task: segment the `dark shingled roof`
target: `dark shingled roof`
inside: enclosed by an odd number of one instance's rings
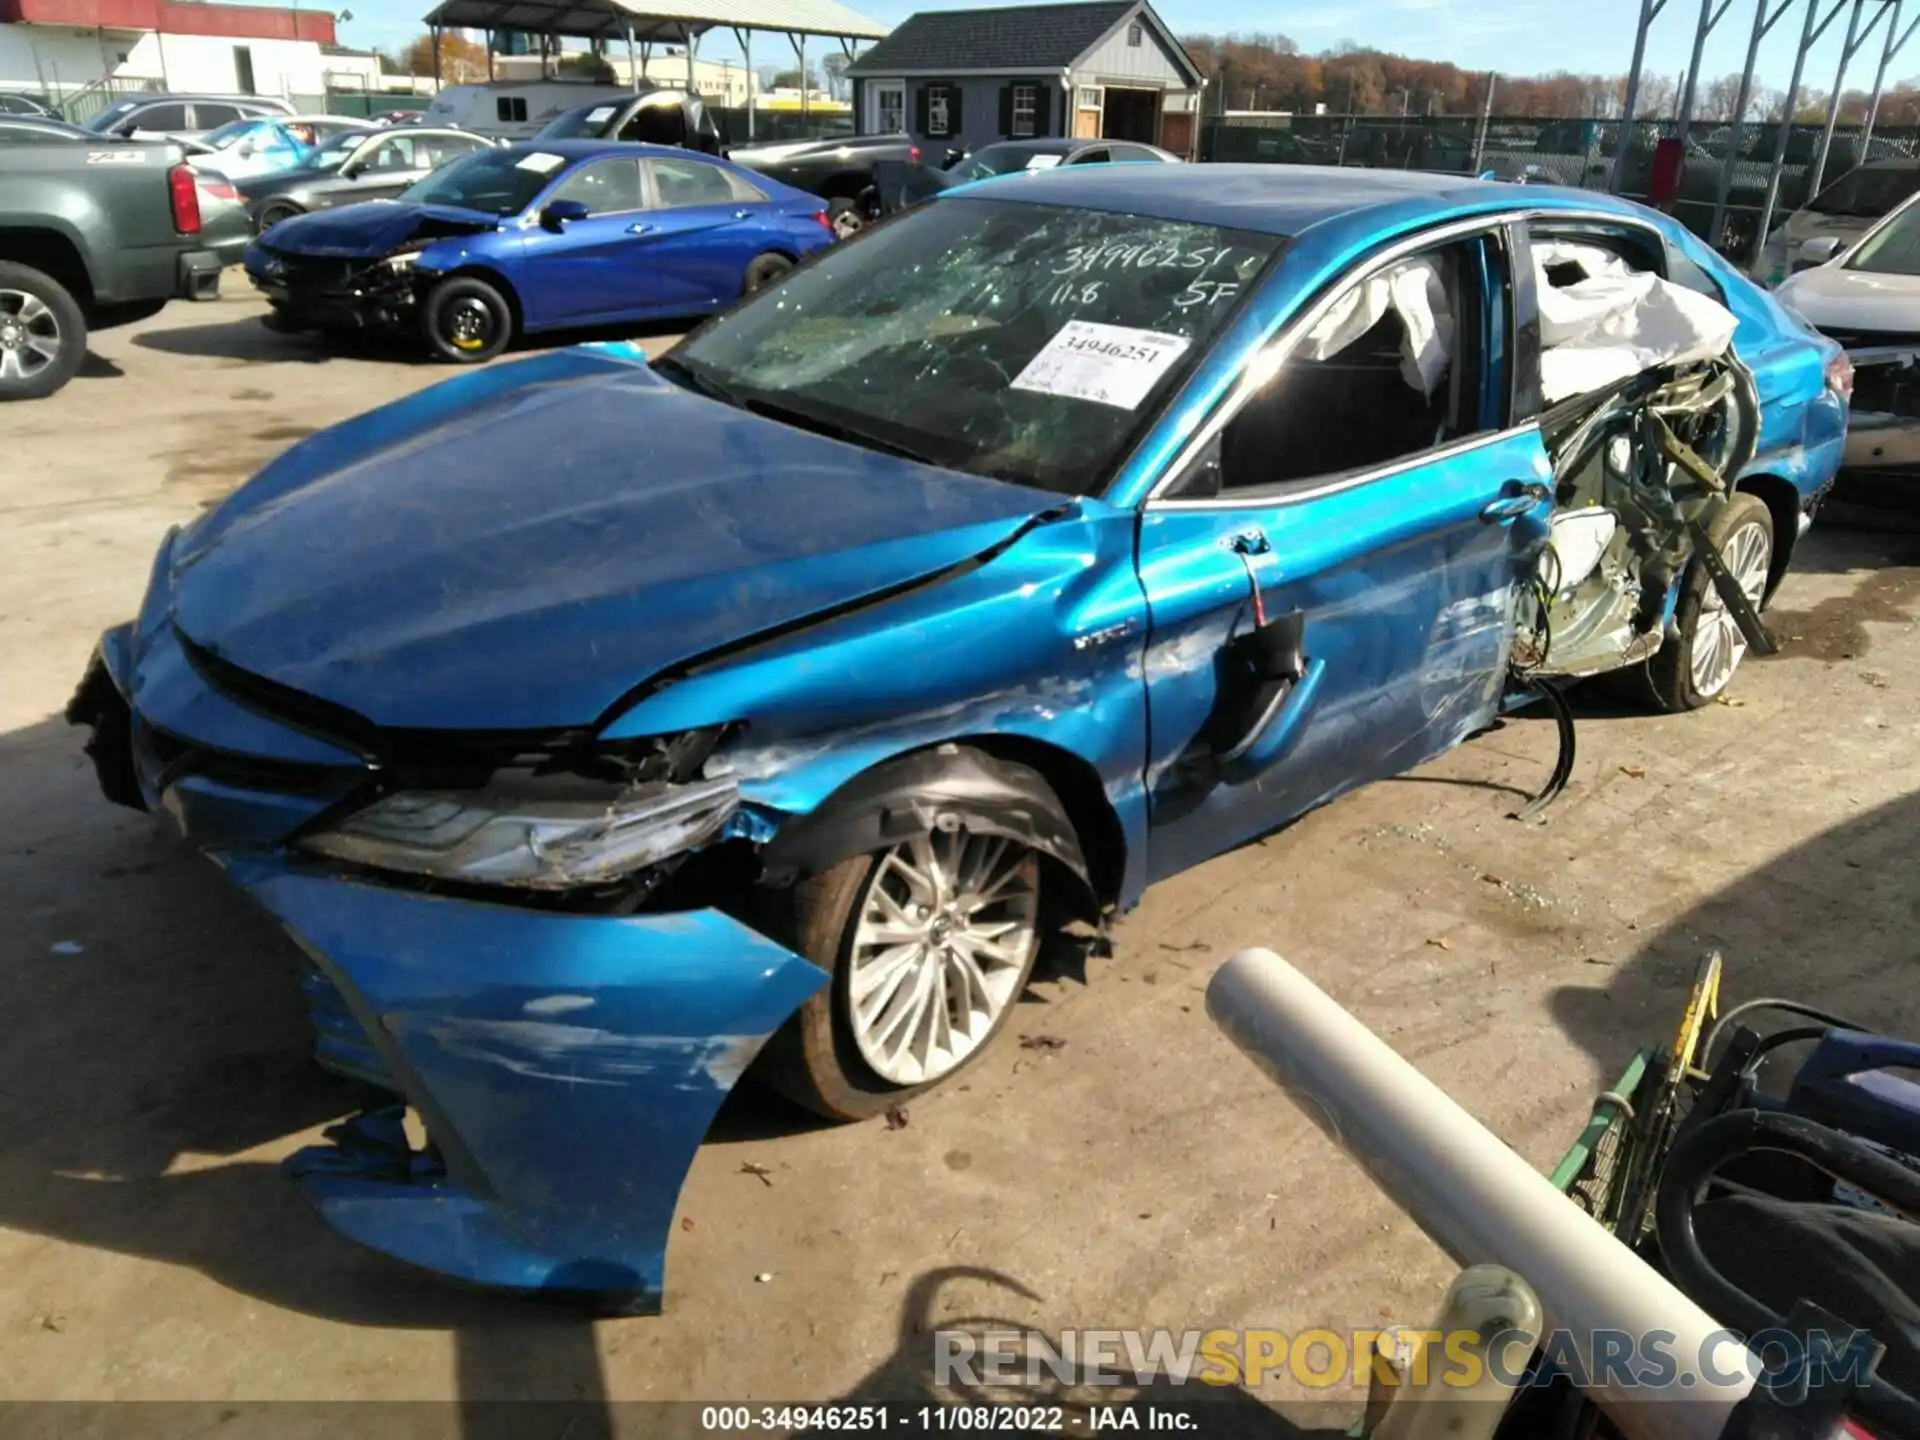
[[[861,56],[848,73],[858,75],[884,74],[891,71],[966,71],[1015,68],[1052,69],[1069,66],[1134,8],[1132,0],[1096,0],[1092,3],[1050,4],[974,10],[917,12]]]

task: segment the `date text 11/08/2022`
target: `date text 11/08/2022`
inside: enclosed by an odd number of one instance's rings
[[[700,1428],[704,1433],[761,1432],[785,1434],[806,1431],[880,1431],[912,1435],[958,1432],[1055,1434],[1084,1429],[1088,1431],[1138,1431],[1203,1434],[1208,1407],[1112,1403],[1071,1412],[1061,1405],[1016,1405],[879,1403],[848,1405],[713,1405],[701,1409]]]

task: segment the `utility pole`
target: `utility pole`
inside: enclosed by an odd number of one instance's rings
[[[1481,170],[1493,103],[1497,75],[1493,72],[1489,72],[1480,120],[1474,144],[1472,167],[1476,174]]]

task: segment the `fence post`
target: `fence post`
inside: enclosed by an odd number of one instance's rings
[[[1838,120],[1843,94],[1842,88],[1848,63],[1856,48],[1856,36],[1865,0],[1853,0],[1846,37],[1843,45],[1833,88],[1828,101],[1825,129],[1810,174],[1807,195],[1809,199],[1820,190]]]
[[[1768,183],[1756,230],[1753,252],[1748,264],[1756,264],[1768,237],[1772,218],[1777,204],[1780,184],[1807,52],[1826,25],[1816,23],[1821,0],[1805,0],[1807,11],[1776,136]],[[1831,15],[1844,0],[1835,0],[1836,9]]]
[[[1489,72],[1483,106],[1474,142],[1470,169],[1476,176],[1481,172],[1497,76],[1494,72]]]

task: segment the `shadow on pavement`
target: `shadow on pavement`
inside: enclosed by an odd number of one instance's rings
[[[132,337],[134,346],[177,355],[277,363],[321,363],[334,358],[374,359],[404,364],[442,367],[450,378],[463,368],[439,360],[428,352],[413,332],[353,332],[325,333],[309,330],[283,330],[269,327],[260,315],[250,314],[242,318],[213,324],[149,330]],[[588,342],[630,340],[642,342],[680,336],[693,322],[682,319],[573,330],[544,332],[517,340],[500,359]]]
[[[1726,955],[1723,1006],[1762,996],[1794,998],[1852,1017],[1876,1030],[1897,1035],[1920,1035],[1920,987],[1913,982],[1919,951],[1920,883],[1911,864],[1920,836],[1920,793],[1893,801],[1812,838],[1719,891],[1668,925],[1602,986],[1561,987],[1552,998],[1552,1014],[1565,1032],[1612,1074],[1643,1046],[1666,1043],[1678,1022],[1699,955],[1716,947]]]

